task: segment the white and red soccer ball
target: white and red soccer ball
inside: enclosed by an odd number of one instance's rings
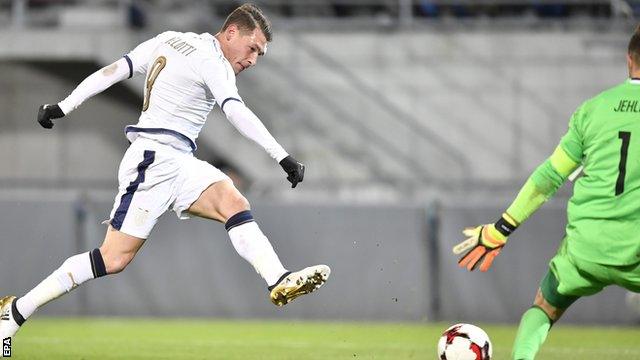
[[[488,336],[485,331],[478,327],[470,324],[457,324],[448,328],[443,334],[439,340],[438,345],[438,359],[443,360],[490,360],[492,356],[492,346]]]

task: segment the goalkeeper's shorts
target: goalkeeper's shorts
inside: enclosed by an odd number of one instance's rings
[[[148,138],[138,137],[127,150],[121,162],[118,175],[119,191],[115,199],[109,222],[114,228],[122,232],[139,238],[146,239],[157,222],[158,218],[167,210],[172,209],[181,220],[189,217],[186,211],[212,183],[230,179],[218,169],[206,162],[195,158],[190,150],[181,150],[169,145]]]
[[[549,263],[549,270],[541,282],[540,287],[544,298],[552,305],[558,308],[565,309],[580,297],[596,294],[609,285],[617,285],[634,292],[640,292],[640,263],[625,266],[605,265],[583,260],[568,253],[565,239],[556,254]]]

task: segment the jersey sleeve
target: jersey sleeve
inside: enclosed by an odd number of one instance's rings
[[[154,53],[160,42],[161,34],[140,44],[128,53],[124,55],[124,59],[127,61],[129,70],[128,78],[130,78],[142,74],[146,74],[148,65]]]
[[[213,95],[226,117],[242,135],[252,140],[265,149],[268,154],[278,162],[285,158],[288,154],[269,132],[264,125],[259,119],[243,102],[238,92],[235,82],[235,76],[231,70],[223,62],[216,59],[207,59],[203,63],[204,82]]]
[[[242,135],[252,140],[263,148],[272,158],[278,162],[288,156],[288,154],[269,132],[264,125],[252,111],[241,102],[232,102],[228,104],[225,113],[227,118]]]
[[[74,90],[70,95],[58,104],[65,115],[76,109],[86,100],[110,87],[114,84],[127,78],[129,71],[124,58],[121,58],[110,65],[109,65],[95,72],[83,80]]]
[[[585,102],[574,112],[569,122],[568,130],[561,139],[559,144],[552,155],[533,172],[512,203],[505,212],[519,224],[527,220],[535,211],[554,195],[574,170],[578,168],[583,158],[584,141],[583,124],[588,102]]]
[[[563,136],[560,142],[560,146],[571,159],[577,163],[581,163],[582,162],[584,146],[584,135],[582,129],[587,106],[587,103],[584,103],[574,112],[569,122],[568,132]]]
[[[553,196],[564,183],[572,172],[578,167],[578,163],[571,158],[561,146],[558,146],[552,155],[533,172],[518,194],[516,198],[505,212],[519,224],[523,223],[549,199]]]
[[[235,82],[235,74],[227,68],[223,62],[217,59],[205,59],[201,66],[204,81],[207,87],[213,95],[216,101],[224,112],[226,104],[231,101],[234,101],[242,103],[242,99],[239,95]]]
[[[81,82],[71,94],[58,104],[63,112],[67,114],[74,110],[89,98],[103,91],[118,82],[137,75],[146,73],[149,61],[158,45],[162,36],[167,33],[164,33],[142,43],[121,58],[110,65],[105,67],[91,75]]]

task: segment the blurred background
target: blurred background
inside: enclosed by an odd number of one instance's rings
[[[269,0],[256,2],[273,22],[274,40],[257,67],[238,76],[239,93],[289,153],[308,165],[304,183],[292,191],[279,166],[260,148],[240,135],[216,108],[199,138],[197,156],[228,172],[252,204],[256,217],[287,267],[294,269],[318,263],[330,264],[334,273],[324,289],[281,310],[270,305],[262,279],[234,252],[222,225],[197,219],[179,222],[171,212],[163,217],[140,254],[124,273],[88,284],[42,310],[43,315],[194,316],[225,318],[263,318],[414,321],[516,322],[533,299],[538,283],[565,232],[565,205],[572,187],[566,186],[515,234],[490,273],[468,273],[458,268],[449,249],[460,240],[462,227],[495,221],[536,166],[549,156],[566,130],[570,115],[583,101],[626,79],[625,47],[640,15],[640,1],[514,0]],[[228,13],[243,2],[218,0],[150,1],[0,0],[0,290],[22,295],[71,255],[99,246],[117,190],[117,166],[128,145],[122,128],[137,121],[142,101],[142,77],[126,81],[87,101],[48,132],[35,123],[38,105],[63,100],[85,76],[121,57],[141,42],[167,30],[216,33]],[[636,311],[625,304],[625,291],[610,288],[601,295],[578,302],[567,314],[565,322],[633,324],[639,320]]]

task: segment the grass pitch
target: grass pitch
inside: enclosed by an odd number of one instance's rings
[[[26,323],[12,344],[13,358],[18,359],[246,359],[387,359],[436,359],[436,344],[441,332],[451,324],[340,323],[305,322],[172,320],[162,319],[101,319],[35,318]],[[552,331],[537,359],[640,359],[640,328],[572,327],[559,324]],[[494,347],[494,360],[508,359],[516,328],[512,326],[500,326],[479,324],[491,337]]]

